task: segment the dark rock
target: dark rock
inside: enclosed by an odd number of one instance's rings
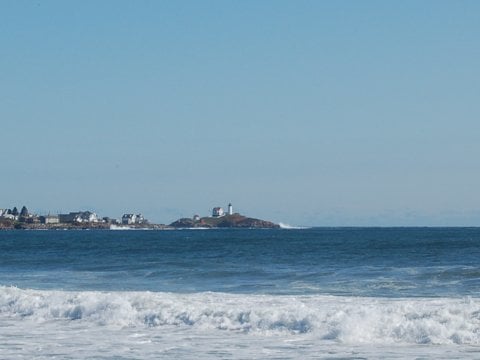
[[[193,220],[189,218],[182,218],[178,220],[169,225],[176,228],[190,228],[195,227],[196,222]]]
[[[198,221],[195,221],[189,218],[183,218],[176,221],[169,225],[175,228],[193,228],[197,227],[218,228],[279,228],[279,225],[272,222],[253,218],[246,217],[242,215],[238,214],[233,214],[220,217],[206,217],[202,218]]]

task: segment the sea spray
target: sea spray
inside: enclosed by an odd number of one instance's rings
[[[310,227],[306,227],[292,226],[292,225],[281,222],[280,221],[279,225],[281,229],[296,230],[308,229]]]
[[[141,292],[73,292],[25,290],[12,287],[0,287],[0,318],[15,318],[19,321],[28,318],[37,322],[63,320],[87,322],[94,326],[108,325],[134,327],[189,327],[207,330],[270,334],[288,333],[294,335],[310,333],[320,340],[354,344],[376,343],[431,344],[461,344],[480,345],[480,300],[471,298],[459,299],[410,299],[389,299],[323,296],[238,295],[221,293],[206,293],[184,294]]]

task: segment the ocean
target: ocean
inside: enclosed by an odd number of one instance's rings
[[[309,229],[250,229],[146,231],[0,231],[0,359],[363,359],[479,359],[480,353],[480,228],[313,228]]]

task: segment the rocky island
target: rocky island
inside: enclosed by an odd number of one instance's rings
[[[185,218],[180,219],[170,224],[171,227],[176,228],[279,228],[280,226],[272,222],[248,217],[238,214],[233,214],[231,215],[226,215],[219,217],[205,217],[197,219]]]
[[[173,228],[252,228],[263,228],[265,229],[280,228],[279,225],[272,222],[244,216],[238,213],[234,213],[232,204],[230,202],[226,213],[222,207],[214,207],[212,211],[212,215],[208,217],[201,217],[195,214],[193,218],[182,218],[168,225]]]

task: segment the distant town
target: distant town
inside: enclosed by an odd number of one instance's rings
[[[65,214],[47,215],[41,215],[30,213],[26,206],[23,206],[19,212],[16,206],[12,209],[0,209],[0,219],[9,220],[20,223],[33,224],[93,224],[97,223],[114,224],[123,224],[127,225],[136,224],[146,224],[149,222],[140,214],[124,214],[120,220],[107,217],[99,217],[95,212],[89,211],[70,212]]]
[[[150,224],[148,220],[141,214],[130,213],[126,213],[119,219],[107,217],[101,217],[92,211],[81,211],[56,214],[47,214],[41,215],[30,212],[26,206],[23,206],[20,211],[16,207],[5,209],[0,209],[0,228],[33,229],[41,229],[45,228],[49,229],[62,228],[97,228],[102,229],[117,226],[126,226],[152,228],[157,228],[156,224]]]
[[[30,212],[25,205],[19,211],[17,207],[2,209],[0,207],[0,229],[39,229],[113,229],[159,229],[198,228],[278,228],[278,225],[271,222],[247,217],[233,212],[233,205],[229,203],[226,212],[224,208],[217,206],[212,209],[211,216],[202,217],[195,215],[191,218],[182,218],[168,225],[150,223],[142,214],[126,213],[119,219],[108,217],[101,217],[92,211],[81,211],[56,214],[45,214],[41,215]]]

